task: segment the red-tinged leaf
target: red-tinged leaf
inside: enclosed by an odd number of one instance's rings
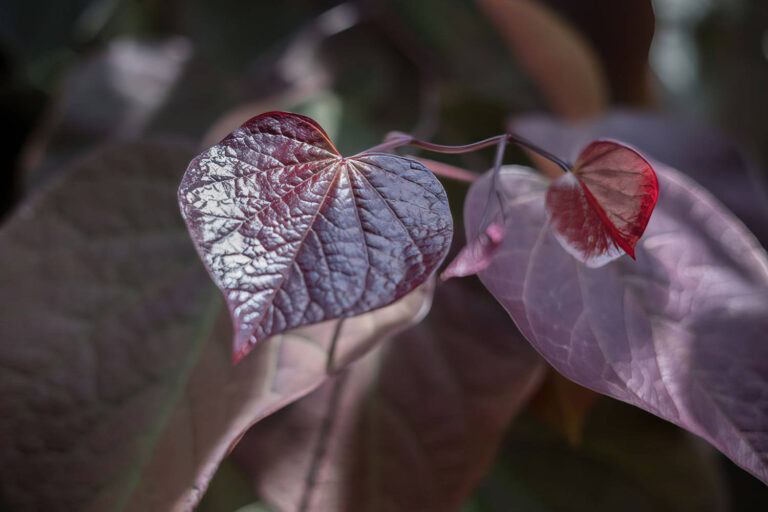
[[[192,148],[156,144],[130,144],[103,151],[78,164],[11,218],[0,233],[0,326],[0,502],[14,510],[58,510],[191,511],[223,456],[251,424],[315,388],[326,379],[326,361],[336,322],[317,324],[269,338],[238,365],[231,365],[231,329],[222,299],[200,263],[178,211],[175,199],[180,171],[194,154]],[[338,336],[337,360],[349,361],[364,348],[421,318],[430,300],[429,288],[421,287],[390,306],[345,321]]]
[[[478,276],[501,303],[536,349],[564,376],[591,389],[644,408],[701,436],[751,473],[768,483],[768,346],[764,341],[768,326],[768,258],[751,233],[728,211],[692,180],[660,164],[653,164],[663,191],[646,232],[636,247],[636,261],[623,260],[592,270],[565,254],[548,227],[545,209],[546,180],[526,168],[506,167],[500,175],[499,193],[505,198],[506,235],[491,265]],[[471,187],[464,214],[469,238],[477,236],[492,180],[488,175]]]
[[[485,229],[477,238],[462,248],[458,254],[442,273],[440,278],[444,281],[454,277],[463,277],[475,274],[488,267],[504,236],[504,232],[503,225],[499,223],[491,223]]]
[[[433,308],[425,321],[400,335],[367,356],[336,381],[327,383],[290,407],[252,427],[232,454],[235,460],[252,475],[257,494],[280,510],[333,511],[388,511],[417,510],[422,512],[455,510],[487,470],[507,426],[542,380],[544,364],[515,330],[509,318],[473,278],[438,285]]]
[[[225,295],[235,327],[234,349],[236,360],[245,355],[254,345],[269,336],[299,326],[363,313],[390,304],[424,282],[443,261],[452,237],[452,220],[444,190],[437,179],[419,162],[388,154],[365,154],[343,159],[315,121],[300,115],[272,112],[257,116],[191,162],[180,186],[178,197],[188,228],[208,271]]]
[[[549,187],[546,198],[546,205],[552,228],[557,239],[568,252],[590,267],[599,267],[619,257],[625,252],[634,258],[634,247],[646,228],[658,196],[658,182],[652,167],[639,153],[623,144],[606,140],[599,140],[591,143],[582,151],[572,171],[556,179]]]
[[[626,141],[653,159],[667,164],[691,177],[721,201],[758,237],[764,247],[768,247],[768,188],[762,171],[735,142],[721,133],[702,125],[672,117],[636,111],[612,111],[598,118],[578,123],[564,123],[560,120],[542,115],[535,115],[515,118],[511,124],[510,129],[566,160],[576,159],[580,149],[593,140],[600,138],[608,138]]]

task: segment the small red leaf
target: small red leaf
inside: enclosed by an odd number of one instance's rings
[[[271,111],[251,119],[219,143],[192,160],[179,188],[179,203],[194,242],[212,278],[225,294],[235,328],[235,360],[242,358],[258,342],[285,330],[326,320],[357,315],[390,304],[425,281],[443,261],[452,237],[452,220],[445,192],[436,177],[419,162],[390,154],[366,153],[346,159],[340,155],[318,123],[301,115]]]
[[[546,207],[555,236],[565,250],[590,267],[599,267],[617,258],[625,252],[634,258],[634,247],[646,228],[658,196],[658,184],[656,176],[649,162],[635,150],[623,144],[608,140],[599,140],[591,143],[582,151],[572,171],[555,180],[549,187],[546,198]]]

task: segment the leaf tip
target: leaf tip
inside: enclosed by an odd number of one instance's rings
[[[440,277],[441,281],[445,281],[454,277],[464,277],[475,274],[487,268],[492,261],[493,257],[502,241],[504,237],[504,229],[502,223],[492,223],[486,227],[485,231],[479,235],[476,239],[467,244],[441,274]]]
[[[235,343],[233,351],[231,356],[232,360],[232,364],[235,365],[239,362],[251,351],[252,345],[248,344],[243,345],[241,344]]]

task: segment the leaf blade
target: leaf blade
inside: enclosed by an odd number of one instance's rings
[[[318,124],[307,117],[272,111],[253,118],[221,142],[192,161],[179,188],[179,204],[204,264],[226,297],[236,331],[234,343],[235,361],[244,356],[256,343],[284,330],[340,317],[356,315],[390,304],[423,283],[444,259],[452,234],[452,223],[445,193],[436,178],[419,162],[388,154],[365,154],[342,159]]]
[[[758,342],[768,320],[768,266],[764,250],[738,220],[695,183],[658,163],[656,169],[663,192],[645,236],[638,243],[637,262],[618,261],[597,269],[589,269],[567,257],[546,226],[544,207],[545,180],[522,168],[506,168],[500,190],[508,199],[538,189],[540,199],[523,202],[506,202],[517,222],[504,225],[508,232],[492,265],[479,276],[503,305],[532,344],[560,373],[580,384],[638,406],[698,434],[757,477],[768,482],[768,464],[762,451],[768,430],[768,415],[762,412],[768,397],[768,372],[764,366],[765,347]],[[491,180],[487,177],[471,190],[465,213],[470,238],[480,229],[481,205]]]

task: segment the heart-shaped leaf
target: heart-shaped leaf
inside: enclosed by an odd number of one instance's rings
[[[257,116],[191,162],[181,184],[178,197],[188,228],[209,273],[224,293],[235,325],[234,349],[236,361],[248,352],[255,343],[284,330],[329,319],[357,315],[389,304],[424,282],[444,259],[452,237],[452,221],[445,192],[437,179],[421,163],[394,155],[374,153],[342,158],[317,123],[301,115],[272,112]]]
[[[572,171],[556,179],[549,187],[546,198],[546,205],[555,237],[568,252],[590,267],[598,267],[619,257],[625,252],[634,258],[634,247],[645,229],[657,200],[658,192],[658,182],[651,165],[637,152],[623,144],[607,140],[599,140],[591,143],[582,151]]]
[[[654,165],[663,192],[647,230],[637,246],[637,261],[619,260],[598,269],[590,269],[565,254],[548,226],[544,203],[548,182],[527,168],[507,167],[500,174],[498,192],[504,199],[506,235],[490,266],[478,276],[508,311],[534,347],[564,376],[592,389],[642,407],[705,438],[741,466],[768,483],[768,344],[764,343],[768,325],[768,257],[746,227],[696,183],[659,163]],[[476,237],[483,228],[481,222],[492,180],[487,176],[472,186],[464,209],[468,238]]]

